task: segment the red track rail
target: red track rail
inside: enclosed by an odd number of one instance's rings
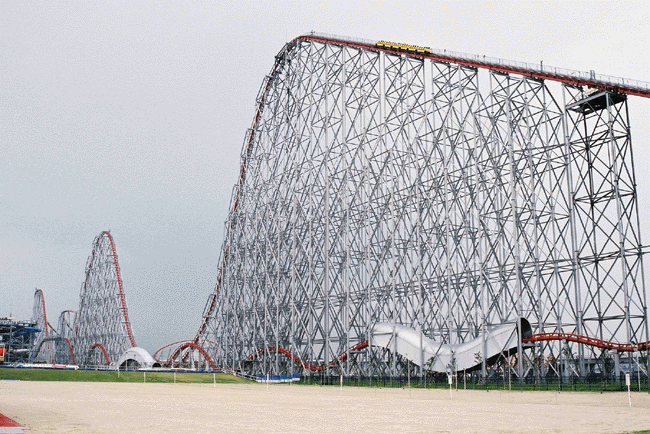
[[[157,362],[161,363],[161,361],[158,357],[161,352],[167,348],[171,347],[175,345],[183,344],[189,342],[194,342],[191,340],[182,340],[165,345],[157,350],[153,355],[154,360]]]
[[[119,295],[122,307],[123,317],[124,315],[124,321],[128,336],[132,347],[136,346],[128,317],[128,314],[123,290],[123,286],[118,262],[118,259],[115,246],[114,241],[111,235],[108,231],[103,231],[102,234],[104,234],[108,237],[113,255],[113,260],[119,287]]]
[[[353,346],[350,350],[345,352],[335,359],[326,364],[314,365],[302,360],[299,356],[284,348],[280,347],[271,346],[259,349],[248,357],[247,360],[252,360],[260,354],[267,352],[274,352],[285,355],[287,357],[298,363],[305,369],[318,372],[323,370],[328,367],[332,367],[344,361],[349,355],[349,354],[360,350],[369,346],[368,341],[364,341]]]
[[[615,350],[622,352],[630,352],[650,350],[650,341],[634,344],[623,344],[571,333],[540,333],[527,336],[523,338],[523,343],[530,343],[544,341],[565,340],[592,346],[599,348]],[[328,367],[333,367],[342,362],[352,353],[370,346],[367,340],[355,345],[335,359],[326,364],[313,365],[303,360],[297,355],[286,349],[281,347],[271,346],[259,349],[248,357],[247,360],[252,360],[264,352],[275,352],[283,355],[298,363],[305,369],[317,372],[322,371]]]
[[[650,349],[650,341],[634,344],[623,344],[571,333],[541,333],[527,336],[523,338],[523,343],[530,343],[544,341],[565,340],[592,346],[599,348],[615,350],[622,352],[626,352],[645,351]],[[285,356],[300,364],[305,369],[313,371],[322,371],[327,367],[331,367],[335,366],[343,361],[352,353],[368,347],[369,341],[362,341],[334,360],[330,361],[328,365],[322,364],[318,365],[314,365],[302,360],[299,356],[284,348],[280,347],[271,346],[259,349],[248,357],[247,360],[252,360],[260,354],[266,352],[276,352]]]
[[[213,369],[217,369],[216,363],[214,361],[202,347],[196,344],[192,341],[181,341],[182,343],[175,350],[169,358],[167,362],[168,367],[176,357],[180,354],[183,349],[188,348],[192,348],[198,350],[199,352],[205,359]],[[160,349],[165,348],[174,344],[170,344]],[[158,351],[154,354],[158,355]],[[185,359],[185,357],[182,358]]]
[[[616,85],[596,80],[592,80],[565,76],[557,74],[518,67],[456,57],[449,55],[442,55],[438,53],[424,53],[406,52],[397,48],[385,47],[379,47],[369,43],[333,38],[317,35],[302,35],[295,39],[294,42],[298,40],[311,40],[324,43],[328,43],[375,51],[382,51],[394,54],[396,53],[403,54],[413,57],[422,58],[500,72],[505,73],[511,73],[535,78],[548,80],[576,86],[587,86],[646,98],[650,98],[650,91],[622,85]]]
[[[104,346],[100,343],[95,342],[91,347],[89,351],[91,351],[95,348],[100,348],[101,351],[105,359],[106,365],[110,365],[110,361],[106,350]]]
[[[74,365],[76,365],[76,361],[75,359],[72,345],[69,339],[68,338],[64,338],[64,339],[66,342],[70,353],[71,359],[71,363]]]
[[[72,365],[76,364],[76,360],[75,359],[72,345],[69,339],[67,338],[63,338],[63,339],[66,343],[68,347],[71,359]],[[40,343],[40,344],[37,349],[34,358],[38,357],[38,353],[39,354],[43,344],[43,343],[47,341],[45,340]],[[59,338],[54,337],[56,338],[46,338],[48,342],[49,341],[54,341]]]
[[[604,349],[616,350],[620,352],[627,352],[644,351],[650,349],[650,341],[639,343],[629,343],[623,344],[571,333],[538,333],[523,338],[523,343],[528,343],[544,341],[549,341],[564,340],[583,344]]]
[[[270,78],[267,81],[261,94],[257,105],[255,114],[249,134],[246,140],[246,149],[242,161],[240,169],[240,173],[234,199],[231,213],[233,213],[238,209],[240,197],[240,192],[244,182],[247,168],[247,163],[252,149],[257,125],[262,115],[263,107],[272,78],[279,64],[279,56],[277,56],[276,61],[269,75]],[[208,315],[204,315],[203,320],[195,338],[194,343],[198,345],[201,335],[207,325],[207,318],[214,308],[216,301],[216,297],[212,297],[208,310]],[[223,273],[229,253],[229,244],[226,244],[224,251],[223,258],[214,292],[216,294],[220,288],[223,278]],[[229,238],[229,236],[234,227],[232,221],[228,233],[225,239],[226,243]]]

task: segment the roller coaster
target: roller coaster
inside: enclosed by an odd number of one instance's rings
[[[499,362],[519,378],[575,374],[583,376],[602,370],[603,351],[629,356],[647,375],[647,307],[630,130],[627,112],[627,96],[650,97],[649,83],[551,67],[433,49],[425,46],[309,33],[285,44],[260,88],[252,124],[245,136],[239,177],[233,191],[215,289],[208,299],[195,341],[222,367],[251,374],[281,375],[298,370],[328,372],[349,377],[400,376],[459,370],[458,351],[472,343],[473,359],[463,362],[486,377]],[[556,369],[535,362],[541,358],[559,361]],[[491,337],[495,330],[504,330],[500,348]],[[524,319],[532,327],[529,334],[518,332]],[[377,336],[378,323],[390,332]],[[363,342],[363,351],[348,351]]]
[[[165,366],[203,366],[254,375],[314,374],[353,377],[424,377],[429,374],[471,370],[484,378],[507,373],[521,379],[605,373],[605,358],[616,358],[618,376],[623,356],[647,377],[649,340],[643,261],[627,96],[650,98],[649,83],[597,74],[452,52],[417,45],[308,33],[289,42],[280,50],[258,93],[252,124],[244,138],[239,175],[233,190],[214,291],[209,296],[195,338],[161,347],[153,358]],[[107,364],[135,342],[130,329],[115,247],[109,233],[103,231],[94,244],[72,329],[56,348],[57,357],[67,353],[81,364]],[[35,315],[47,331],[44,302],[35,300]]]
[[[41,332],[30,357],[30,361],[87,366],[107,366],[115,363],[124,352],[136,344],[131,330],[115,244],[110,232],[104,230],[95,239],[86,266],[85,279],[82,285],[78,310],[65,310],[59,315],[58,330],[48,323],[43,291],[39,289],[35,290],[33,320]]]

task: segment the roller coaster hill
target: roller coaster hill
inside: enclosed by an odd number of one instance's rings
[[[245,134],[239,177],[234,188],[221,251],[219,274],[194,341],[223,369],[254,375],[308,375],[351,378],[420,378],[466,371],[483,380],[506,377],[529,381],[619,377],[625,372],[648,378],[648,324],[641,241],[627,97],[650,98],[650,83],[434,49],[423,46],[312,33],[297,37],[282,48],[260,88],[251,127]]]
[[[153,355],[137,345],[131,328],[115,242],[109,231],[104,231],[94,238],[91,252],[86,265],[85,278],[81,286],[78,310],[61,311],[55,326],[48,320],[44,291],[40,289],[35,289],[32,319],[29,324],[34,332],[20,360],[7,360],[15,365],[30,366],[46,366],[68,368],[117,369],[166,369],[173,368],[215,370],[216,366],[209,355],[191,341],[178,342],[164,347]]]
[[[154,360],[148,352],[136,346],[129,320],[116,248],[113,238],[109,231],[104,231],[95,238],[86,266],[85,279],[81,287],[78,310],[65,310],[61,312],[55,326],[48,320],[44,292],[40,289],[35,290],[32,322],[39,332],[29,353],[28,364],[47,364],[57,367],[68,367],[117,368],[126,369],[159,367],[160,363]]]
[[[151,358],[162,366],[204,367],[252,376],[378,379],[410,378],[424,382],[432,376],[467,372],[483,382],[506,377],[522,381],[563,381],[571,377],[607,379],[631,373],[647,382],[649,336],[640,227],[628,110],[628,97],[650,98],[650,84],[637,81],[385,41],[373,41],[312,33],[294,38],[281,49],[258,94],[251,128],[245,133],[239,176],[234,186],[214,290],[209,296],[195,338],[163,346]],[[114,242],[106,231],[96,238],[86,270],[78,311],[62,313],[56,330],[47,323],[44,304],[35,299],[35,323],[46,332],[34,357],[73,361],[81,365],[119,365],[130,348],[137,348],[130,328]]]

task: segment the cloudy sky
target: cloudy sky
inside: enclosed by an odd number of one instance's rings
[[[258,88],[285,42],[310,31],[373,39],[385,39],[469,53],[588,71],[650,82],[650,7],[634,2],[441,2],[359,1],[351,2],[269,1],[247,2],[20,1],[2,0],[0,4],[0,317],[31,318],[35,287],[43,289],[52,325],[63,309],[76,309],[86,263],[95,235],[110,229],[117,246],[128,306],[136,343],[152,352],[166,343],[194,337],[208,296],[213,290],[231,191],[236,180],[243,137],[252,120]],[[650,101],[630,97],[631,122],[640,196],[641,219],[646,243],[650,234],[648,187],[650,183]]]

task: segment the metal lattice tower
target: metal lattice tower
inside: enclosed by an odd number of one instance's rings
[[[74,331],[73,327],[76,311],[70,310],[65,310],[60,313],[57,326],[58,334],[56,342],[56,359],[57,363],[68,364],[73,364],[77,361],[74,360],[74,353],[72,347],[72,343]]]
[[[47,314],[44,295],[42,289],[36,288],[34,295],[34,304],[33,308],[32,321],[40,331],[34,345],[30,359],[34,362],[40,362],[53,363],[55,356],[55,344],[50,339],[53,331],[55,332],[49,324],[47,318]],[[36,349],[41,350],[36,353]]]
[[[384,322],[409,326],[436,341],[455,344],[481,337],[490,327],[527,318],[536,332],[573,333],[609,341],[636,342],[649,340],[635,184],[626,93],[649,96],[650,89],[628,89],[601,79],[547,67],[530,67],[427,50],[383,48],[374,42],[311,34],[299,37],[284,47],[261,87],[253,124],[245,137],[240,177],[233,194],[215,292],[210,296],[196,340],[220,366],[255,373],[288,373],[300,368],[287,354],[326,367],[353,346],[368,339],[373,323]],[[582,376],[595,367],[600,351],[575,343],[544,342],[526,352],[520,338],[515,375],[547,375],[549,369],[533,360],[552,358]],[[373,346],[337,364],[336,370],[346,376],[405,376],[407,361]],[[586,84],[600,89],[594,94],[585,93]],[[413,372],[424,376],[424,366]]]
[[[103,365],[116,362],[123,353],[128,349],[136,345],[131,331],[114,241],[108,231],[104,231],[95,238],[92,251],[86,266],[86,276],[81,288],[79,309],[74,320],[72,345],[74,349],[74,357],[78,365]]]

